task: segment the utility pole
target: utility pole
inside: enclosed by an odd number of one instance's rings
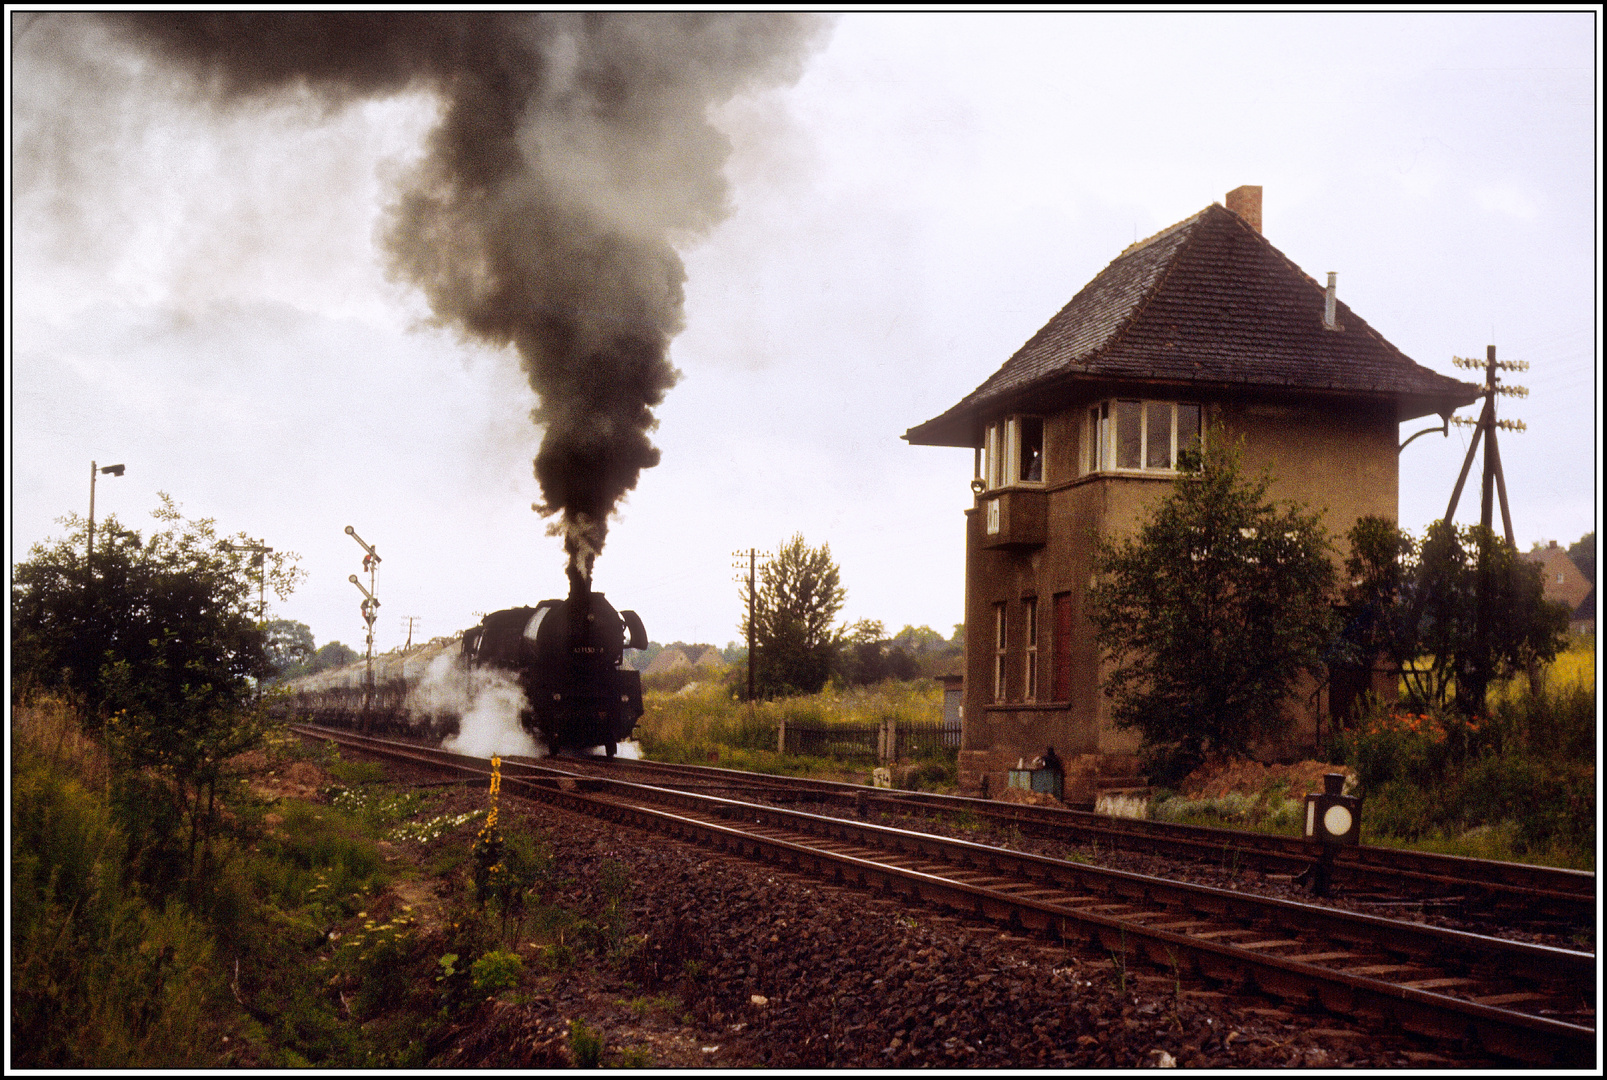
[[[420,620],[418,616],[408,616],[402,620],[405,624],[406,634],[406,642],[404,646],[404,651],[410,649],[413,630],[415,626]]]
[[[1529,366],[1527,361],[1497,361],[1496,346],[1490,345],[1484,361],[1453,356],[1453,364],[1464,369],[1485,368],[1484,404],[1478,420],[1451,416],[1449,423],[1476,428],[1445,515],[1448,525],[1454,515],[1475,454],[1482,440],[1486,440],[1481,503],[1481,525],[1487,530],[1493,525],[1492,482],[1499,499],[1502,511],[1505,539],[1515,547],[1506,487],[1496,437],[1496,429],[1520,432],[1526,431],[1526,425],[1521,421],[1497,420],[1495,402],[1497,396],[1527,397],[1528,391],[1526,387],[1500,384],[1496,371],[1526,371]]]
[[[747,637],[747,699],[751,705],[755,697],[755,665],[756,657],[755,634],[756,572],[760,556],[756,549],[750,548],[746,552],[738,551],[731,553],[736,561],[732,567],[740,572],[743,568],[741,559],[747,558],[746,581],[748,601]],[[740,584],[744,579],[740,576],[733,579]],[[764,558],[769,559],[767,553]]]
[[[365,551],[362,567],[369,573],[369,587],[365,589],[355,574],[349,576],[349,581],[358,587],[365,598],[359,606],[367,627],[367,660],[365,680],[365,713],[369,708],[374,691],[373,658],[373,626],[377,618],[377,610],[380,605],[376,594],[375,575],[380,559],[375,549],[356,534],[354,528],[348,525],[344,531],[354,539]]]
[[[1506,542],[1515,550],[1516,546],[1497,438],[1497,430],[1526,431],[1523,421],[1507,421],[1496,419],[1496,400],[1498,396],[1527,397],[1526,387],[1501,385],[1496,372],[1528,370],[1526,361],[1497,361],[1495,345],[1489,345],[1485,361],[1453,357],[1453,364],[1466,370],[1484,366],[1483,408],[1477,421],[1453,417],[1450,422],[1476,428],[1445,516],[1446,525],[1450,525],[1475,453],[1482,438],[1484,443],[1477,581],[1476,634],[1479,665],[1464,698],[1461,689],[1458,695],[1476,711],[1482,708],[1490,674],[1486,663],[1493,613],[1490,609],[1490,543],[1493,520],[1493,494],[1499,496]]]

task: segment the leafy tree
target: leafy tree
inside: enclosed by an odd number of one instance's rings
[[[299,621],[277,619],[264,622],[265,645],[269,662],[276,677],[285,679],[294,670],[308,665],[316,654],[315,642],[310,627]]]
[[[1099,542],[1096,565],[1099,579],[1090,593],[1097,640],[1113,666],[1105,687],[1117,725],[1142,732],[1147,770],[1158,783],[1181,778],[1212,750],[1246,753],[1254,742],[1279,735],[1288,725],[1285,703],[1299,676],[1320,671],[1322,650],[1332,635],[1334,570],[1328,556],[1330,546],[1317,513],[1295,504],[1274,505],[1267,497],[1271,474],[1250,481],[1240,476],[1240,453],[1219,434],[1208,453],[1187,452],[1182,461],[1184,473],[1132,539]]]
[[[337,641],[332,641],[318,649],[312,660],[310,674],[356,662],[362,655],[356,650]]]
[[[146,884],[163,885],[190,874],[197,851],[216,824],[216,795],[229,759],[259,743],[268,721],[256,686],[273,671],[266,634],[253,616],[257,577],[241,552],[223,551],[212,519],[186,520],[166,494],[154,516],[166,526],[146,539],[109,517],[101,527],[92,568],[85,569],[79,519],[67,518],[68,539],[35,546],[13,573],[13,655],[17,670],[38,685],[67,692],[92,728],[103,726],[116,763],[127,823],[144,851]],[[294,553],[280,552],[263,568],[278,595],[286,597],[298,578]],[[179,842],[188,858],[175,866],[172,822],[186,834]]]
[[[837,663],[837,676],[848,686],[872,685],[890,679],[912,679],[920,676],[920,664],[915,654],[895,639],[891,640],[862,633],[856,636],[851,635],[840,642]],[[877,631],[882,630],[881,623],[869,623]]]
[[[884,624],[878,620],[861,619],[839,631],[838,637],[839,643],[851,645],[870,644],[882,641],[887,637]]]
[[[1441,520],[1431,524],[1420,542],[1389,520],[1363,517],[1349,533],[1352,552],[1345,565],[1350,581],[1339,606],[1345,620],[1340,639],[1353,662],[1367,662],[1381,654],[1401,670],[1410,700],[1421,706],[1442,709],[1452,706],[1468,717],[1483,712],[1484,690],[1488,683],[1553,659],[1565,640],[1569,613],[1564,605],[1545,600],[1541,567],[1521,559],[1505,539],[1479,526],[1459,527]],[[1481,547],[1485,552],[1485,629],[1480,637]]]
[[[938,632],[925,625],[918,627],[908,624],[891,639],[898,645],[914,653],[923,653],[944,650],[948,644]]]
[[[831,558],[829,544],[812,549],[798,533],[760,569],[753,609],[754,635],[757,656],[753,659],[755,690],[766,697],[816,693],[823,687],[831,671],[839,643],[831,625],[845,598],[838,568]],[[747,637],[749,591],[745,580],[740,591],[744,616],[738,628]]]
[[[308,676],[357,661],[363,654],[335,640],[318,648],[304,661],[280,670],[273,682],[279,683]],[[292,625],[306,629],[304,624],[296,623]]]
[[[186,521],[168,494],[158,493],[162,504],[152,515],[166,527],[145,539],[110,516],[98,524],[92,571],[85,566],[86,521],[74,514],[60,519],[69,532],[64,539],[33,545],[27,559],[13,566],[12,591],[13,672],[21,689],[32,686],[60,691],[78,708],[92,730],[104,719],[105,666],[123,659],[138,671],[164,654],[161,630],[174,629],[190,652],[179,664],[214,656],[226,658],[232,675],[251,681],[266,674],[265,637],[253,618],[258,568],[251,553],[221,550],[214,520]],[[263,569],[276,595],[286,599],[302,577],[296,553],[280,551],[270,555]],[[238,533],[241,544],[252,540]]]
[[[1596,542],[1595,531],[1591,530],[1568,548],[1568,555],[1593,587],[1596,567]]]

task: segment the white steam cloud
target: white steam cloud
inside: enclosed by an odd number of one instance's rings
[[[456,652],[446,652],[432,661],[420,682],[409,692],[407,710],[416,720],[450,713],[460,717],[459,733],[443,740],[443,749],[484,758],[493,754],[545,757],[549,751],[520,724],[521,713],[529,706],[522,689],[510,674],[493,668],[466,669]]]

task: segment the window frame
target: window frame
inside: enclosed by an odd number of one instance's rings
[[[984,431],[982,476],[986,491],[1015,487],[1037,488],[1046,485],[1046,459],[1047,425],[1045,417],[1039,414],[1019,413],[1008,415],[986,425]],[[1037,431],[1037,479],[1024,478],[1021,474],[1030,467],[1023,457],[1023,437],[1033,425]]]
[[[994,602],[995,625],[994,644],[995,646],[993,700],[995,704],[1003,704],[1006,699],[1005,675],[1006,671],[1007,625],[1007,601]]]
[[[1177,476],[1180,451],[1188,447],[1179,445],[1179,414],[1182,409],[1192,407],[1196,412],[1199,444],[1204,446],[1206,436],[1204,404],[1195,401],[1118,397],[1094,402],[1086,407],[1081,416],[1080,475],[1087,476],[1100,474]],[[1162,466],[1149,465],[1149,456],[1152,445],[1150,422],[1157,405],[1166,407],[1169,426],[1169,464]],[[1138,429],[1135,438],[1138,455],[1138,466],[1119,464],[1122,436],[1126,426],[1120,421],[1121,406],[1136,406]]]

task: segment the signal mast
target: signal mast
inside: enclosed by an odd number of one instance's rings
[[[375,573],[381,560],[375,549],[356,534],[354,528],[348,525],[344,531],[354,539],[365,551],[362,568],[369,573],[369,586],[365,589],[356,574],[349,575],[349,581],[358,587],[365,597],[359,607],[367,627],[367,663],[365,679],[365,714],[369,709],[374,692],[374,678],[372,662],[372,654],[374,637],[373,627],[377,617],[377,610],[380,605],[376,594]]]

